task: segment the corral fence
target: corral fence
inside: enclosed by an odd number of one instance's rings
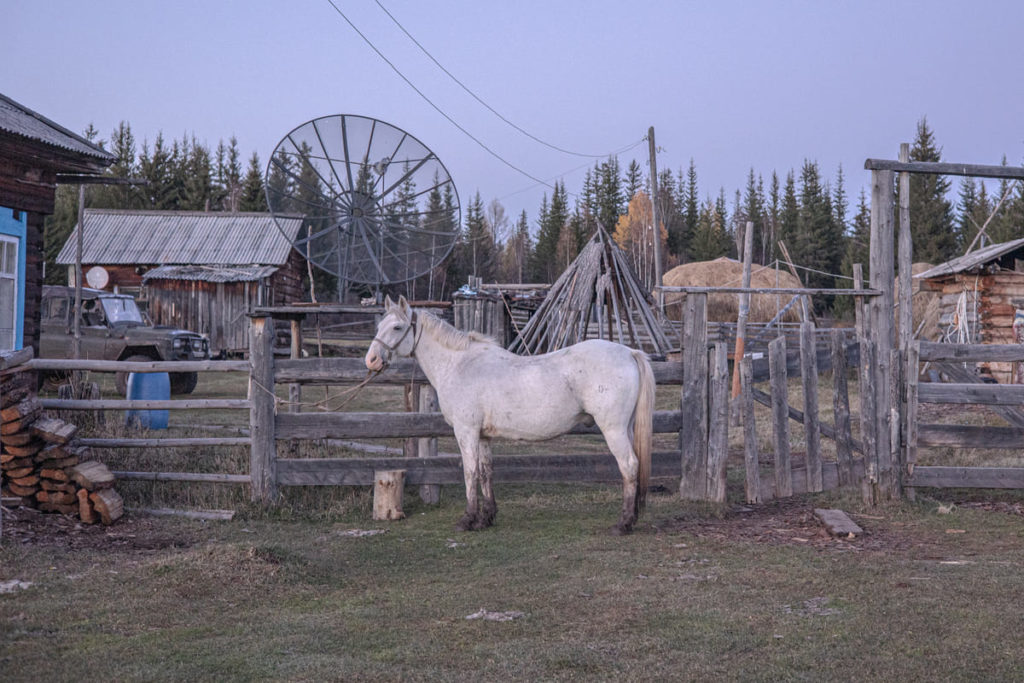
[[[378,385],[412,385],[412,412],[301,412],[303,387],[327,385],[356,386],[368,377],[362,358],[322,358],[282,357],[274,353],[274,317],[268,314],[251,318],[249,358],[245,361],[209,361],[186,363],[34,360],[29,363],[38,370],[243,372],[249,375],[248,397],[235,399],[113,400],[42,399],[45,408],[60,410],[233,409],[249,411],[249,435],[208,437],[87,438],[80,443],[96,448],[131,448],[247,446],[250,451],[249,474],[117,471],[120,478],[160,481],[191,481],[250,484],[253,500],[273,503],[281,486],[371,485],[378,470],[404,469],[407,484],[424,487],[463,483],[460,457],[437,455],[436,438],[453,435],[436,406],[436,398],[414,360],[400,360],[374,378],[364,392]],[[744,360],[743,402],[752,426],[754,401],[772,406],[775,453],[769,457],[758,452],[756,434],[749,435],[744,453],[747,499],[752,502],[855,483],[865,468],[858,455],[863,450],[851,435],[846,387],[836,393],[837,415],[847,415],[834,426],[819,422],[816,393],[806,388],[803,406],[790,406],[786,395],[789,376],[804,376],[806,387],[816,385],[819,368],[846,376],[850,356],[856,358],[857,348],[842,331],[831,332],[824,355],[817,346],[814,325],[804,324],[799,349],[786,350],[785,337],[773,342],[767,360]],[[707,340],[706,292],[687,295],[686,346],[682,360],[653,362],[657,384],[680,388],[680,409],[655,411],[654,432],[678,435],[678,448],[653,454],[653,477],[679,477],[684,498],[724,501],[728,451],[728,349],[724,343]],[[494,456],[494,475],[497,482],[546,482],[619,481],[620,474],[610,454],[551,454]],[[406,439],[405,457],[299,458],[290,444],[298,440],[338,441],[383,438]],[[809,434],[806,459],[796,464],[790,456],[788,422],[800,420]],[[820,436],[837,440],[838,462],[822,462]],[[579,426],[573,434],[598,434],[596,427]],[[769,392],[757,390],[755,382],[768,380],[772,384]]]

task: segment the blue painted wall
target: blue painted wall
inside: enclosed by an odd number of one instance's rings
[[[23,345],[24,316],[25,302],[26,242],[27,232],[27,217],[26,212],[20,211],[16,212],[9,208],[0,206],[0,235],[10,236],[16,239],[18,243],[17,283],[17,298],[15,310],[15,338],[14,349],[20,349]]]

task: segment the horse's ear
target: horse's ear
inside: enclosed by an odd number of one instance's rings
[[[395,305],[389,295],[386,295],[384,302],[385,313],[389,313],[394,306]]]
[[[401,311],[404,315],[409,316],[411,312],[410,306],[407,300],[404,295],[400,295],[399,300],[397,305]]]

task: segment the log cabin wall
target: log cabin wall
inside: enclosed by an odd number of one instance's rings
[[[1014,333],[1013,326],[1016,309],[1024,307],[1024,272],[1002,270],[991,274],[961,273],[941,278],[933,278],[924,282],[923,287],[941,294],[939,326],[944,335],[943,341],[966,343],[999,344],[1017,343]],[[1013,381],[1013,363],[991,361],[978,364],[982,372],[988,374],[999,383],[1009,383]],[[957,333],[958,329],[969,330],[964,339]]]

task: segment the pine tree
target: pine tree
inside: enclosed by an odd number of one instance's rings
[[[842,259],[842,234],[834,220],[832,203],[827,189],[822,186],[817,162],[805,161],[801,174],[801,191],[797,225],[798,232],[793,245],[787,245],[796,264],[813,269],[802,276],[808,287],[825,288],[834,286],[834,277],[828,273],[838,273]],[[831,301],[823,300],[827,305]]]
[[[242,182],[239,203],[239,211],[246,212],[264,212],[268,210],[263,185],[263,176],[261,163],[257,152],[252,153],[246,173]]]
[[[781,210],[779,215],[778,240],[784,243],[789,251],[791,257],[795,257],[793,250],[799,234],[799,221],[800,207],[797,199],[794,173],[790,170],[786,176],[782,197]],[[777,258],[782,258],[781,248],[777,254]]]
[[[563,227],[568,223],[569,215],[566,190],[563,182],[556,182],[550,203],[548,205],[547,194],[543,199],[540,214],[539,228],[535,253],[535,267],[534,272],[541,282],[553,282],[562,269],[558,265],[558,246],[562,233]]]
[[[720,213],[709,197],[700,207],[698,217],[697,224],[690,247],[690,255],[694,261],[708,261],[727,255],[730,240]]]
[[[910,174],[910,198],[909,202],[912,234],[916,260],[934,263],[942,263],[956,256],[958,242],[951,204],[946,197],[951,185],[947,177],[936,174]],[[910,152],[911,161],[941,162],[941,151],[936,145],[933,133],[928,127],[926,118],[922,118],[917,125],[917,134]]]
[[[773,263],[778,257],[777,241],[780,234],[780,224],[782,212],[782,202],[780,190],[780,185],[777,173],[773,170],[770,184],[767,207],[767,236],[762,258],[764,264]]]
[[[619,217],[624,211],[625,203],[620,175],[618,158],[613,156],[595,168],[595,206],[597,219],[606,230],[612,230]]]
[[[146,208],[157,210],[172,210],[177,207],[181,190],[176,182],[176,144],[171,150],[167,148],[162,133],[158,133],[151,152],[145,139],[139,161],[139,175],[148,182],[142,189],[145,196]]]
[[[680,178],[680,194],[682,198],[683,228],[682,233],[679,238],[681,249],[679,253],[681,260],[690,259],[698,260],[693,254],[692,243],[697,233],[700,208],[700,201],[698,195],[698,186],[697,173],[694,161],[691,157],[687,173],[685,188],[682,187],[682,178]]]
[[[178,172],[181,178],[182,192],[179,210],[208,211],[212,208],[213,192],[213,170],[211,156],[208,149],[197,141],[194,134],[191,139],[183,138],[180,149],[181,153],[178,165]]]
[[[754,168],[750,168],[743,204],[742,212],[744,223],[741,227],[745,229],[745,222],[750,221],[754,224],[752,255],[753,262],[760,263],[763,259],[765,235],[765,229],[767,221],[765,213],[763,192],[761,188],[761,183],[759,178],[755,180]]]
[[[633,158],[627,167],[625,178],[625,200],[627,203],[640,191],[645,188],[646,184],[644,181],[643,174],[640,164]]]

